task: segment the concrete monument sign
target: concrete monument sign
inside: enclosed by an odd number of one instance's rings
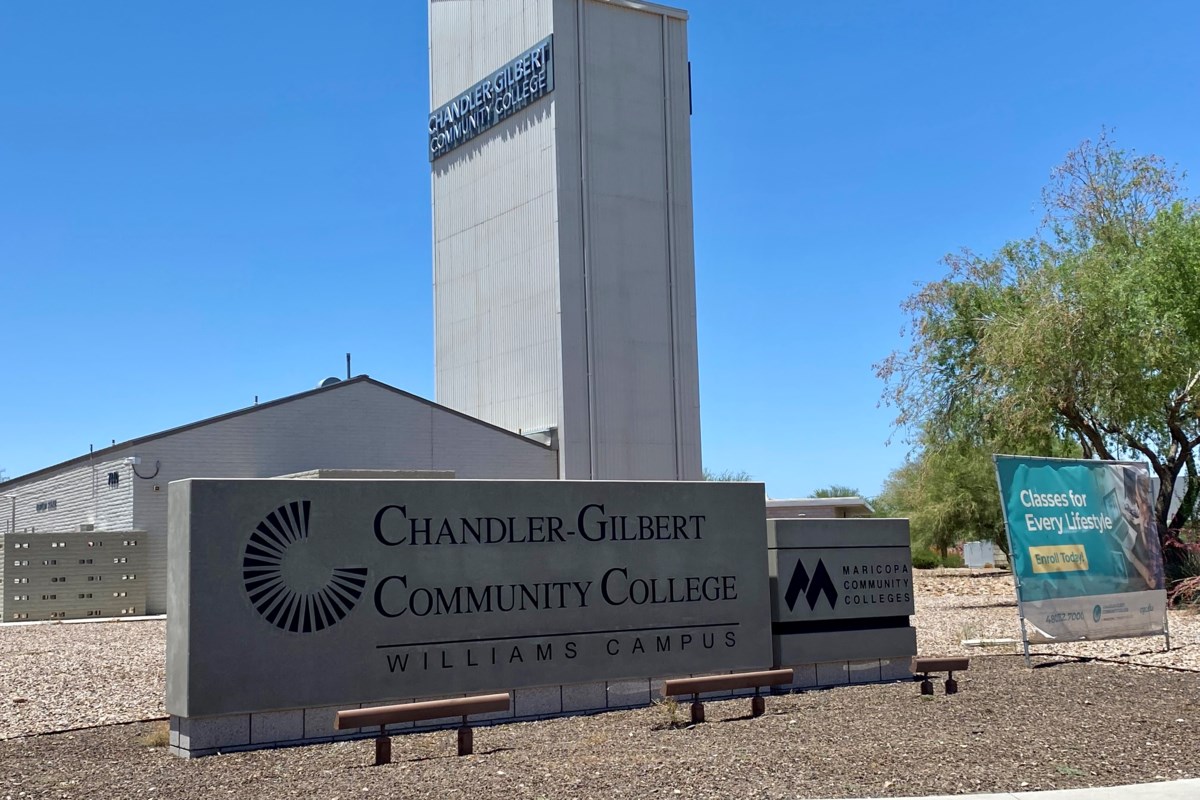
[[[770,661],[769,604],[762,484],[529,481],[193,480],[170,485],[167,665],[167,710],[180,717],[198,717],[593,681],[765,667]]]
[[[907,519],[831,519],[827,520],[772,520],[768,522],[769,558],[772,590],[775,666],[866,659],[883,659],[915,655],[915,631],[908,622],[915,609]]]

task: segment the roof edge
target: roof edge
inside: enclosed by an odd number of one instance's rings
[[[632,9],[657,14],[663,16],[684,20],[689,20],[689,13],[686,9],[663,5],[659,3],[642,0],[602,0],[612,5],[626,7]]]
[[[521,440],[539,448],[552,451],[553,447],[517,433],[374,379],[364,374],[323,387],[319,387],[199,420],[122,442],[76,457],[0,482],[0,495],[5,490],[69,467],[75,466],[162,438],[231,419],[261,410],[304,399],[323,392],[331,392],[350,385],[364,383],[378,387],[485,427]]]

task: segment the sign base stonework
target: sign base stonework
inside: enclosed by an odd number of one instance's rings
[[[321,707],[191,719],[174,716],[170,717],[170,752],[179,757],[192,758],[231,752],[337,742],[375,737],[378,731],[338,731],[333,728],[336,711],[355,705]],[[525,721],[642,707],[663,699],[663,678],[541,687],[515,690],[513,707],[509,711],[471,717],[473,726]],[[910,657],[891,659],[869,659],[794,666],[794,684],[773,689],[772,693],[846,685],[911,679]],[[387,727],[388,734],[397,734],[456,728],[462,723],[456,718],[419,724],[407,723]],[[744,697],[752,691],[711,693],[706,699]],[[402,701],[381,701],[380,705]]]

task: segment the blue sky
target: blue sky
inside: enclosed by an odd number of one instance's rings
[[[354,370],[432,399],[431,230],[424,132],[429,103],[424,2],[70,2],[0,3],[0,310],[6,331],[0,397],[0,464],[9,478],[123,440],[310,388],[322,377],[344,373],[344,352],[354,353]],[[709,469],[749,471],[776,497],[801,496],[836,481],[873,495],[907,452],[902,441],[885,446],[893,428],[871,365],[902,344],[900,304],[917,283],[941,277],[940,256],[964,246],[985,252],[1035,230],[1040,187],[1070,148],[1109,125],[1121,146],[1160,154],[1185,169],[1200,170],[1200,3],[737,2],[691,0],[689,31],[693,78],[693,169],[704,457]]]

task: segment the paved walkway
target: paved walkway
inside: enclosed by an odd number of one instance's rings
[[[1197,800],[1200,796],[1200,778],[1178,781],[1069,790],[1009,792],[966,795],[942,795],[919,798],[899,798],[895,800]]]

